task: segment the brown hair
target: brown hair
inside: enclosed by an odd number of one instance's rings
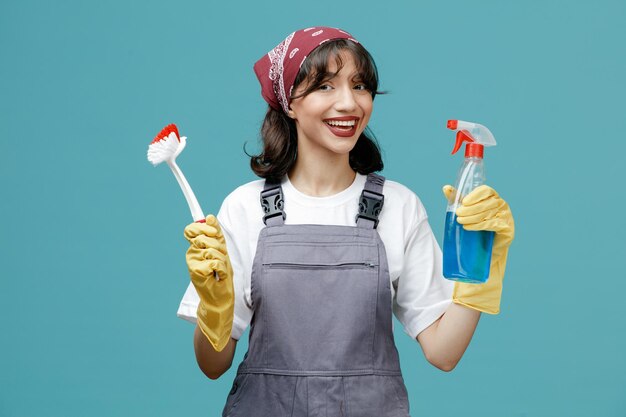
[[[352,55],[361,80],[371,94],[373,99],[378,93],[378,72],[374,61],[368,51],[359,44],[345,39],[338,39],[324,43],[313,51],[306,59],[302,65],[296,77],[293,92],[300,83],[307,81],[307,86],[304,92],[298,96],[289,97],[292,99],[304,97],[319,88],[325,81],[338,73],[343,65],[340,52],[347,51]],[[281,110],[277,110],[269,106],[261,128],[261,136],[263,144],[263,152],[258,155],[251,155],[251,168],[257,176],[275,180],[280,180],[290,169],[296,161],[297,153],[297,131],[295,121],[289,117]],[[382,156],[378,145],[371,131],[366,127],[349,154],[349,161],[351,168],[363,175],[383,169]],[[327,66],[330,58],[334,58],[337,65],[337,72],[329,72]]]

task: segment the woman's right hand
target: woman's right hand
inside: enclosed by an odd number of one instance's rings
[[[232,327],[234,307],[233,272],[227,250],[225,239],[217,220],[214,215],[208,215],[205,223],[196,222],[188,225],[184,230],[184,236],[191,243],[186,255],[186,260],[191,280],[200,299],[200,303],[197,310],[198,326],[210,342],[215,350],[219,352],[224,349],[230,338]]]

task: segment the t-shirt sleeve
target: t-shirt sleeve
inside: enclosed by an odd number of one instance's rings
[[[247,259],[245,252],[245,246],[246,240],[241,236],[234,236],[237,231],[237,226],[233,232],[233,224],[231,220],[235,217],[228,196],[219,211],[217,218],[224,235],[230,260],[233,270],[233,280],[235,303],[233,322],[233,327],[231,333],[231,337],[238,341],[250,322],[252,315],[252,311],[246,302],[244,287],[246,281],[244,278],[247,269],[244,260]],[[191,322],[196,323],[197,319],[196,311],[200,300],[192,283],[190,283],[185,292],[178,309],[177,316]]]
[[[402,324],[406,333],[413,339],[442,315],[450,304],[452,295],[453,283],[442,276],[442,253],[429,224],[425,209],[415,195],[416,206],[413,211],[414,217],[405,239],[404,263],[397,285],[393,304],[394,314]]]

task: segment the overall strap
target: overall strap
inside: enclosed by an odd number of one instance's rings
[[[283,210],[284,206],[284,201],[282,188],[279,181],[274,181],[269,179],[265,179],[264,188],[260,194],[260,200],[262,208],[264,212],[263,221],[266,226],[274,226],[283,225],[286,216]]]
[[[378,224],[378,217],[383,207],[384,202],[383,187],[385,181],[385,177],[374,173],[369,173],[365,185],[360,197],[359,204],[359,212],[356,217],[357,227],[369,229],[376,228]]]

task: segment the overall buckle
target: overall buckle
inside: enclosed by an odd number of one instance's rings
[[[363,190],[360,197],[359,206],[359,212],[356,217],[357,223],[359,218],[363,218],[374,222],[374,228],[376,228],[379,222],[378,217],[382,209],[384,202],[384,195],[377,192],[367,190]]]
[[[282,186],[278,185],[261,192],[261,196],[260,198],[262,207],[264,211],[263,221],[266,226],[267,224],[267,219],[275,217],[281,215],[284,221],[286,217],[283,209],[284,205],[284,201],[281,187]]]

